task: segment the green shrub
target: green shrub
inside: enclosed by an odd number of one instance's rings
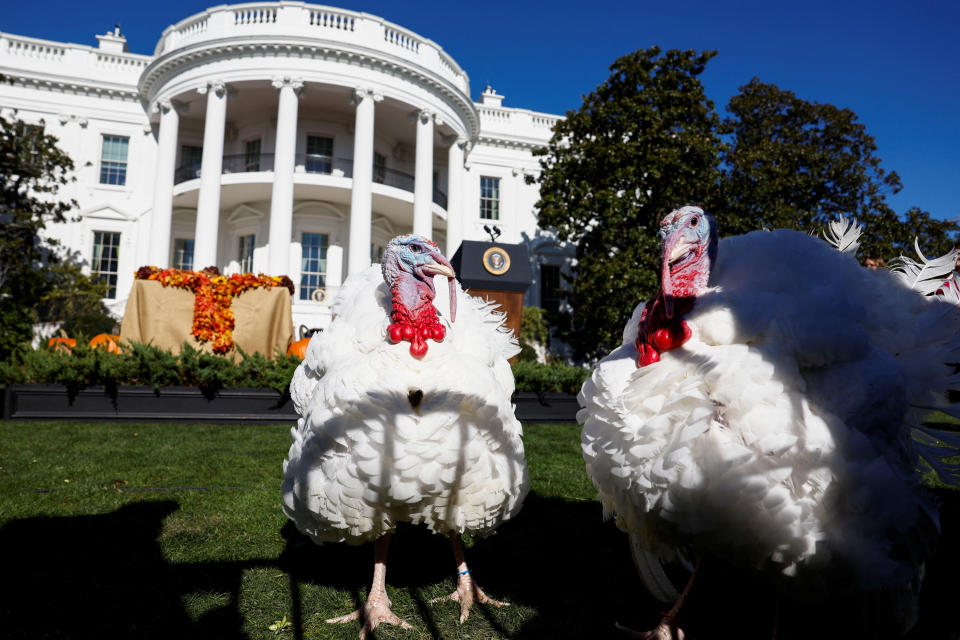
[[[248,354],[238,350],[241,357],[237,363],[228,358],[199,351],[185,343],[178,355],[145,343],[124,343],[122,354],[110,353],[104,349],[95,349],[78,339],[78,344],[68,353],[58,352],[46,346],[36,350],[21,347],[7,360],[0,363],[0,383],[38,383],[61,384],[77,388],[100,384],[108,388],[120,385],[143,385],[156,387],[178,385],[195,386],[208,389],[232,387],[272,388],[281,393],[286,392],[299,358],[279,354],[271,361],[259,353]]]
[[[581,385],[590,372],[582,367],[566,365],[558,362],[546,364],[519,360],[512,365],[517,391],[578,393]]]

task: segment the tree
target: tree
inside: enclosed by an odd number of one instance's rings
[[[667,51],[655,47],[626,55],[613,63],[610,78],[585,98],[579,110],[570,112],[557,124],[548,147],[537,152],[541,157],[540,199],[537,205],[540,227],[553,227],[561,238],[576,243],[576,261],[568,298],[574,310],[573,323],[562,337],[572,345],[576,358],[595,359],[619,344],[622,329],[634,306],[654,292],[660,266],[658,230],[662,217],[681,204],[708,204],[717,192],[720,140],[717,134],[718,118],[697,77],[716,52]]]
[[[94,315],[106,316],[100,298],[102,290],[82,274],[78,266],[64,259],[58,252],[56,240],[43,238],[42,233],[48,223],[67,221],[69,212],[77,206],[74,200],[57,200],[58,191],[72,180],[73,161],[57,147],[57,139],[44,133],[42,126],[31,125],[0,114],[0,180],[3,196],[0,202],[0,359],[5,359],[17,345],[29,341],[32,336],[32,326],[36,321],[56,318],[59,313],[93,308]]]
[[[855,218],[865,225],[859,256],[888,260],[902,253],[914,254],[913,243],[916,236],[924,250],[934,255],[943,255],[953,244],[958,227],[954,222],[933,220],[929,213],[913,208],[901,218],[886,204],[886,195],[901,190],[899,175],[882,169],[875,141],[852,110],[800,99],[793,93],[754,78],[730,100],[727,110],[731,115],[723,121],[721,132],[732,137],[723,154],[722,206],[736,213],[732,220],[741,222],[741,227],[727,225],[721,229],[722,235],[732,235],[758,228],[791,228],[814,232],[824,229],[828,221],[842,215]]]

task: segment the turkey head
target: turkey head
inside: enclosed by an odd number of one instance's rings
[[[387,334],[391,343],[410,342],[410,354],[417,359],[422,358],[427,353],[427,340],[442,341],[447,330],[437,317],[437,311],[433,304],[435,295],[434,276],[442,275],[448,278],[450,306],[450,321],[454,322],[456,315],[456,281],[452,265],[441,253],[436,243],[419,235],[408,234],[394,238],[388,245],[381,262],[383,276],[392,294],[391,322]]]
[[[691,331],[681,317],[692,309],[695,298],[707,288],[711,266],[716,257],[718,237],[714,219],[700,207],[686,206],[669,213],[661,222],[660,232],[662,255],[661,286],[656,296],[647,303],[641,316],[638,334],[635,345],[638,352],[638,366],[642,367],[659,361],[661,352],[677,348],[691,338]]]

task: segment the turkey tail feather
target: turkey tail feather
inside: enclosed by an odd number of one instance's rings
[[[919,242],[915,238],[915,250],[920,259],[920,263],[903,255],[894,259],[890,269],[910,288],[924,295],[930,295],[936,293],[943,283],[950,278],[956,266],[958,255],[958,250],[954,249],[942,256],[928,260],[923,254],[919,246]]]
[[[946,431],[925,425],[912,427],[913,441],[915,449],[920,457],[932,470],[941,482],[952,487],[960,487],[960,461],[956,461],[960,455],[960,432]],[[946,413],[951,413],[950,408],[939,408]]]
[[[849,220],[843,217],[841,217],[836,220],[830,221],[828,230],[823,232],[823,236],[826,241],[843,253],[854,255],[860,246],[859,239],[862,235],[863,227],[854,220]]]

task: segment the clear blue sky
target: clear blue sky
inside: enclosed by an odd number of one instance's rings
[[[475,99],[488,83],[506,97],[505,105],[558,114],[579,107],[582,97],[603,81],[614,58],[646,46],[720,51],[700,77],[721,116],[730,97],[753,76],[792,91],[804,99],[851,108],[876,140],[884,168],[898,172],[905,188],[888,200],[899,214],[916,205],[939,218],[960,218],[960,0],[789,1],[767,0],[720,2],[716,0],[553,2],[487,0],[473,3],[371,0],[360,3],[352,1],[331,4],[384,17],[440,44],[469,74]],[[9,2],[0,15],[0,31],[96,46],[95,36],[119,22],[133,52],[151,54],[163,28],[215,4],[211,2],[178,0],[150,3],[109,1],[92,3],[41,0]]]

